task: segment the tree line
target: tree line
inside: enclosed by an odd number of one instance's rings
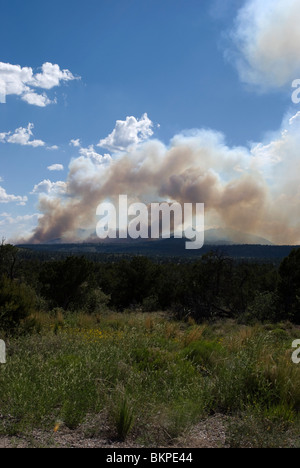
[[[300,325],[300,249],[295,249],[282,262],[279,267],[270,263],[264,263],[252,261],[237,261],[227,256],[220,250],[213,250],[194,261],[181,263],[177,260],[156,262],[146,257],[130,257],[104,262],[93,261],[81,256],[71,256],[60,259],[46,259],[42,256],[27,259],[17,247],[2,242],[0,246],[0,329],[14,329],[24,319],[40,308],[49,312],[57,307],[72,312],[81,311],[91,314],[100,312],[105,308],[121,311],[128,309],[137,309],[147,312],[162,310],[171,312],[179,319],[193,318],[198,322],[226,318],[231,318],[246,322],[253,321],[274,321],[289,320]]]

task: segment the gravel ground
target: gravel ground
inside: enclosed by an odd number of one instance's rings
[[[136,444],[129,439],[126,443],[116,443],[100,437],[96,437],[90,438],[86,437],[84,431],[80,429],[75,431],[71,431],[63,428],[57,432],[50,435],[47,433],[35,431],[28,437],[0,437],[0,448],[105,448],[109,449],[114,448],[144,448]],[[190,431],[180,438],[174,446],[169,446],[169,448],[226,448],[226,439],[224,417],[217,415],[206,420],[200,423]],[[167,448],[165,447],[151,447],[154,448]]]

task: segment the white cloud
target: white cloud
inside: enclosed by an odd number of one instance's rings
[[[64,170],[64,166],[61,164],[54,164],[50,166],[47,169],[50,171],[62,171]]]
[[[153,122],[148,117],[146,112],[139,120],[134,117],[127,117],[125,121],[118,120],[112,133],[107,137],[99,142],[98,147],[105,148],[115,153],[118,152],[123,152],[132,149],[138,145],[138,144],[147,140],[153,136]],[[91,160],[96,165],[108,164],[112,162],[112,158],[110,154],[105,153],[104,155],[98,153],[94,146],[82,147],[80,139],[72,139],[69,144],[74,147],[79,149],[79,153],[81,157]]]
[[[46,148],[47,150],[51,151],[55,151],[59,149],[60,148],[56,145],[52,145],[54,146],[50,146]]]
[[[228,53],[234,59],[242,81],[249,84],[259,85],[263,89],[279,87],[289,84],[300,75],[300,56],[299,52],[300,34],[300,0],[247,0],[239,12],[231,36],[234,42],[236,50]]]
[[[28,200],[28,199],[25,195],[24,197],[20,196],[13,195],[7,194],[6,190],[2,187],[0,185],[0,203],[4,204],[14,202],[18,203],[20,205],[24,205]]]
[[[25,146],[40,147],[45,146],[45,142],[41,140],[30,140],[33,135],[33,131],[34,125],[30,122],[26,128],[21,127],[15,130],[14,133],[10,132],[6,133],[0,133],[0,142],[5,143],[17,144],[20,145]]]
[[[41,107],[44,107],[57,101],[52,101],[47,97],[46,93],[40,93],[36,92],[35,88],[50,90],[55,87],[60,86],[61,83],[71,81],[77,79],[69,70],[61,70],[57,64],[52,64],[48,62],[42,65],[41,72],[34,74],[32,67],[22,67],[19,65],[14,65],[7,63],[0,62],[0,93],[7,96],[12,95],[16,95],[29,104]]]
[[[271,141],[253,144],[251,149],[251,153],[253,156],[253,162],[264,172],[265,178],[269,175],[266,171],[267,167],[271,172],[272,176],[269,182],[270,184],[273,182],[274,189],[276,189],[277,178],[284,179],[284,183],[288,186],[289,181],[292,186],[292,181],[297,178],[296,174],[300,168],[299,159],[298,155],[300,142],[300,111],[294,115],[287,115],[284,119],[281,130],[272,136]]]
[[[78,147],[82,146],[81,145],[80,139],[74,139],[70,141],[70,146]]]
[[[137,119],[133,116],[127,117],[125,121],[117,120],[115,128],[109,136],[101,140],[97,146],[108,149],[110,151],[127,151],[130,147],[148,139],[153,135],[153,123],[148,117],[146,112],[141,119]]]
[[[74,80],[75,78],[72,73],[68,70],[61,70],[57,64],[52,64],[48,62],[42,65],[42,73],[39,73],[33,76],[31,81],[29,85],[49,90],[60,85],[60,82],[65,82]]]
[[[34,186],[33,190],[30,194],[37,194],[58,195],[62,195],[66,194],[67,189],[67,185],[66,182],[60,181],[56,182],[52,182],[49,180],[45,180]]]
[[[96,152],[93,145],[92,145],[87,148],[81,148],[79,151],[80,155],[86,158],[87,158],[91,159],[94,163],[99,164],[103,164],[110,163],[112,160],[111,156],[108,154],[101,155]]]
[[[16,243],[25,241],[29,237],[31,232],[34,228],[41,217],[40,213],[28,214],[21,216],[14,216],[8,213],[2,213],[0,216],[0,225],[2,234],[6,238],[8,242]]]
[[[81,157],[90,159],[92,162],[98,165],[110,163],[112,160],[111,156],[108,154],[101,155],[95,150],[94,145],[91,145],[86,148],[82,147],[80,139],[74,139],[70,141],[70,146],[74,147],[79,148],[79,153]]]
[[[41,216],[41,215],[37,213],[29,215],[19,216],[18,216],[14,218],[11,214],[7,213],[1,213],[0,217],[4,218],[4,219],[0,221],[0,226],[4,226],[7,224],[13,225],[11,224],[27,223],[28,221],[32,221],[36,222]]]
[[[41,94],[37,94],[33,91],[29,91],[22,95],[22,100],[26,102],[31,105],[34,105],[40,107],[45,107],[50,104],[52,103],[56,103],[56,101],[51,101],[47,96],[45,93]]]

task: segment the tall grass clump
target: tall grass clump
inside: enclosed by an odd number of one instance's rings
[[[127,395],[123,393],[115,396],[112,406],[112,413],[113,427],[115,428],[116,436],[118,440],[124,442],[127,438],[134,425],[134,419],[135,421],[133,406],[130,402]]]

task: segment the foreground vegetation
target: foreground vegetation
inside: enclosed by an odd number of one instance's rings
[[[84,314],[65,314],[57,309],[52,315],[39,313],[34,319],[38,332],[8,339],[8,363],[0,367],[0,435],[29,435],[36,428],[50,436],[67,428],[74,430],[83,427],[86,437],[101,437],[107,440],[129,440],[140,446],[158,446],[175,445],[180,438],[185,437],[193,426],[214,414],[223,414],[226,422],[226,444],[231,447],[293,447],[299,445],[300,411],[300,369],[291,360],[291,342],[300,336],[300,330],[289,323],[249,326],[239,325],[232,320],[198,325],[191,319],[186,323],[175,321],[164,313],[145,314],[136,312],[113,313],[109,312],[91,316]]]
[[[201,422],[220,415],[226,436],[221,445],[233,447],[299,447],[300,419],[300,367],[292,362],[292,342],[300,337],[300,250],[293,250],[280,266],[255,262],[235,261],[220,251],[209,252],[194,262],[154,262],[147,258],[137,257],[102,263],[82,257],[54,258],[25,258],[18,248],[4,243],[0,246],[0,339],[7,341],[8,363],[0,366],[0,437],[29,436],[37,431],[45,435],[50,444],[52,437],[66,430],[83,432],[84,437],[153,447],[190,443],[190,431]]]

